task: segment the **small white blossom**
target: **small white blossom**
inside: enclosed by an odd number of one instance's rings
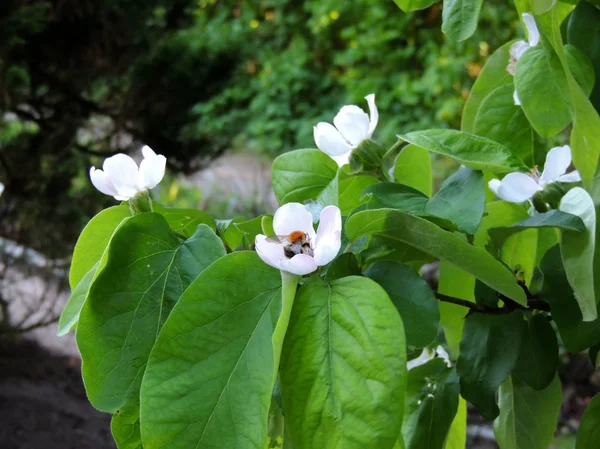
[[[537,46],[540,40],[540,34],[536,24],[535,19],[530,13],[525,13],[522,15],[527,31],[528,37],[528,41],[521,40],[516,42],[511,46],[509,51],[510,53],[509,65],[507,67],[507,71],[513,76],[515,75],[517,63],[525,52],[531,48]],[[519,105],[521,104],[515,89],[513,96],[515,105]]]
[[[514,203],[521,203],[532,198],[538,192],[542,190],[548,184],[554,182],[577,182],[581,181],[580,173],[576,171],[566,174],[567,170],[571,164],[572,158],[570,146],[566,145],[565,146],[552,148],[548,153],[546,159],[543,172],[541,174],[535,169],[529,174],[517,172],[511,173],[505,176],[501,181],[497,179],[493,179],[489,181],[488,186],[496,196],[503,200]]]
[[[352,150],[358,146],[361,142],[371,137],[378,123],[378,111],[375,102],[375,95],[371,94],[365,97],[368,103],[370,115],[368,115],[359,107],[355,105],[347,105],[343,106],[333,120],[334,126],[329,123],[323,122],[318,123],[314,128],[314,137],[317,147],[331,157],[341,166],[348,163]]]
[[[139,169],[135,162],[130,156],[120,153],[108,158],[104,161],[102,170],[96,169],[93,165],[90,170],[90,177],[93,184],[100,192],[111,196],[120,201],[124,201],[129,199],[141,192],[154,188],[164,177],[166,164],[166,158],[162,155],[157,155],[149,146],[143,146],[142,153],[144,158],[140,164]]]
[[[340,209],[336,206],[328,206],[322,209],[317,231],[315,232],[311,213],[301,203],[289,203],[280,207],[276,212],[273,219],[273,227],[276,237],[274,238],[263,235],[257,235],[255,241],[256,250],[261,259],[266,263],[278,269],[297,275],[304,275],[313,272],[320,266],[324,266],[333,260],[341,248],[341,233],[342,225]],[[301,240],[296,243],[286,240],[288,236],[302,236]]]

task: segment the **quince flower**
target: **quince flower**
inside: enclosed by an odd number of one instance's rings
[[[329,123],[323,122],[318,123],[314,128],[314,137],[317,147],[335,160],[340,167],[348,163],[352,150],[358,146],[361,142],[371,137],[378,123],[378,111],[375,102],[375,94],[370,94],[365,97],[368,103],[370,115],[368,115],[359,107],[355,105],[347,105],[343,106],[333,120],[334,126]]]
[[[257,253],[264,262],[278,269],[297,275],[305,275],[313,272],[320,266],[326,265],[335,258],[341,246],[341,231],[342,225],[340,209],[336,206],[327,206],[321,211],[319,224],[316,234],[313,225],[312,214],[301,203],[287,203],[279,208],[276,212],[273,219],[273,227],[276,237],[268,237],[261,234],[256,236],[255,245]]]
[[[103,170],[97,169],[93,166],[90,169],[90,177],[93,184],[99,191],[107,195],[113,196],[116,200],[125,201],[133,197],[139,193],[153,188],[161,181],[165,174],[166,158],[162,155],[157,155],[149,146],[143,146],[142,151],[144,158],[140,164],[139,169],[136,163],[130,156],[120,153],[106,159],[103,164]]]
[[[489,181],[488,186],[496,196],[503,200],[514,203],[520,203],[530,199],[539,191],[543,190],[546,185],[553,182],[577,182],[582,181],[578,170],[565,174],[571,163],[572,158],[570,146],[566,145],[561,147],[555,147],[548,152],[542,174],[535,167],[530,174],[517,172],[506,175],[501,181],[497,179],[493,179]]]
[[[521,40],[514,43],[510,48],[510,55],[509,64],[506,70],[513,76],[515,75],[517,63],[525,52],[531,48],[537,46],[540,40],[540,34],[536,24],[535,19],[530,13],[523,13],[522,17],[526,27],[528,36],[528,41]],[[513,96],[515,105],[521,105],[516,91],[515,89]]]

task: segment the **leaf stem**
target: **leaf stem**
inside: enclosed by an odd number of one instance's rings
[[[284,338],[288,327],[292,308],[294,302],[296,291],[300,276],[283,271],[281,271],[282,287],[281,293],[282,299],[282,303],[281,312],[274,330],[272,338],[274,355],[274,383],[277,378],[277,374],[279,369],[279,365]]]

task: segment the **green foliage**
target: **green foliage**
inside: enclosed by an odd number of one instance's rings
[[[588,405],[582,418],[576,442],[576,449],[592,449],[597,442],[599,437],[598,419],[600,419],[600,396],[595,396]]]

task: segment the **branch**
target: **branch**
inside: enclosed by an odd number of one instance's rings
[[[525,307],[507,298],[501,297],[505,304],[505,306],[500,308],[491,307],[466,300],[449,296],[436,292],[435,294],[438,300],[465,307],[474,312],[497,315],[502,315],[511,313],[515,310],[531,310],[550,311],[550,308],[548,304],[542,300],[534,297],[528,298],[528,307]]]

